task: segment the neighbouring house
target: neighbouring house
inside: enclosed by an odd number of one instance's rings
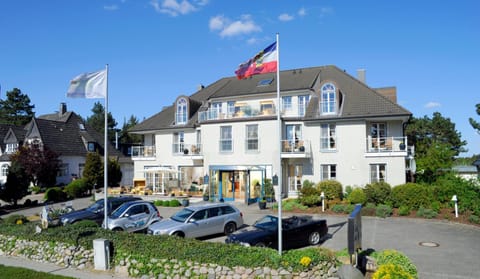
[[[10,164],[6,155],[16,151],[17,147],[23,144],[38,144],[41,146],[45,146],[59,155],[61,166],[57,175],[57,184],[67,184],[76,178],[81,178],[88,152],[98,152],[103,158],[104,152],[104,136],[85,124],[82,118],[73,112],[67,111],[66,103],[61,103],[59,112],[35,117],[24,127],[10,127],[3,137],[3,143],[6,147],[4,153],[1,157],[0,165],[2,173],[2,176],[8,174],[8,165],[5,169],[4,166]],[[121,185],[131,186],[133,179],[133,164],[131,157],[127,156],[115,149],[113,145],[108,144],[108,156],[119,161],[122,173],[122,178]]]
[[[144,145],[133,147],[134,180],[153,188],[156,193],[168,193],[180,190],[188,190],[197,185],[205,185],[212,200],[235,200],[253,202],[264,194],[263,184],[266,178],[280,181],[283,197],[297,197],[305,179],[316,183],[325,180],[337,180],[344,186],[359,186],[383,180],[393,186],[405,183],[414,164],[413,147],[407,145],[404,127],[411,115],[409,111],[396,103],[396,87],[374,89],[365,84],[364,78],[357,79],[333,65],[280,71],[280,93],[277,97],[277,77],[275,73],[256,75],[239,81],[236,77],[222,78],[208,86],[200,86],[195,94],[178,96],[174,103],[132,128],[129,133],[144,135]],[[365,77],[365,71],[359,71],[359,77]],[[276,117],[279,108],[280,120]]]
[[[477,166],[473,165],[460,165],[452,167],[453,172],[459,177],[460,177],[466,180],[478,180],[479,176],[479,172]]]
[[[22,145],[24,141],[26,131],[23,127],[7,124],[0,124],[0,185],[6,183],[8,173],[8,169],[10,165],[10,156],[18,150],[18,147]]]

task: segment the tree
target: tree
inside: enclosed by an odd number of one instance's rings
[[[11,91],[7,91],[5,100],[0,100],[0,124],[10,124],[20,126],[27,124],[31,119],[34,115],[33,110],[35,106],[30,104],[30,99],[27,94],[22,94],[21,89],[15,88]]]
[[[432,118],[425,116],[421,118],[412,117],[406,127],[405,132],[408,138],[409,144],[415,146],[415,156],[417,164],[417,179],[422,180],[434,181],[440,169],[450,168],[456,156],[465,151],[464,147],[467,142],[461,140],[461,133],[455,130],[455,125],[449,118],[445,118],[438,112],[434,112]]]
[[[15,206],[17,205],[17,201],[21,199],[27,195],[29,183],[29,180],[21,164],[17,161],[12,161],[10,166],[8,170],[7,180],[4,186],[0,192],[0,198],[4,201],[12,204]]]
[[[99,133],[104,134],[105,125],[104,120],[105,122],[105,109],[100,102],[96,102],[92,109],[93,115],[86,118],[86,123]],[[107,121],[108,139],[111,143],[115,141],[115,128],[117,125],[117,123],[110,112],[108,112],[107,117]]]
[[[472,126],[477,132],[478,133],[480,134],[480,123],[476,121],[472,118],[469,118],[469,121]],[[480,115],[480,104],[476,104],[476,111],[477,115]]]
[[[104,178],[103,173],[103,165],[102,160],[100,156],[97,152],[89,152],[87,155],[83,173],[83,177],[85,180],[87,185],[87,189],[90,190],[94,189],[94,187],[98,188],[102,188],[104,184],[103,179]]]
[[[41,147],[38,145],[28,145],[19,147],[18,151],[10,157],[12,162],[18,162],[22,167],[28,180],[36,186],[42,186],[46,187],[55,186],[57,174],[60,166],[60,162],[56,153],[45,146]]]
[[[122,178],[122,174],[120,165],[116,159],[109,159],[108,164],[108,186],[111,187],[119,186],[119,184]]]
[[[143,142],[142,135],[133,134],[129,134],[128,131],[133,127],[139,123],[139,120],[133,115],[131,115],[127,123],[125,120],[121,130],[120,143],[125,144],[136,144],[141,143]]]

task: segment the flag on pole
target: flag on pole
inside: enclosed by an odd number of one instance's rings
[[[107,69],[99,71],[90,73],[84,73],[77,76],[71,80],[70,85],[67,92],[67,97],[76,98],[105,98],[107,89]]]
[[[239,80],[253,75],[274,72],[277,70],[277,42],[274,42],[266,48],[250,59],[246,62],[239,65],[238,69],[234,72]]]

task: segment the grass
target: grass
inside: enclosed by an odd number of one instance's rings
[[[72,277],[68,277],[41,272],[19,267],[15,267],[0,265],[0,278],[6,278],[25,279],[29,279],[33,278],[38,279],[72,279]]]

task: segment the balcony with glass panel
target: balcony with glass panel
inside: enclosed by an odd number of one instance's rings
[[[187,156],[191,156],[196,157],[203,158],[202,147],[202,146],[203,145],[199,144],[178,143],[172,145],[172,152],[174,155]]]
[[[406,144],[407,142],[407,136],[401,137],[373,137],[369,135],[366,141],[366,153],[374,153],[390,154],[392,153],[401,154],[406,157],[408,154],[407,152],[408,148]]]
[[[132,155],[132,160],[154,160],[156,157],[156,151],[155,146],[132,146],[132,150],[131,157]]]
[[[284,158],[310,158],[311,156],[311,149],[310,142],[311,141],[307,140],[297,139],[299,140],[282,140],[281,143],[281,157]]]

